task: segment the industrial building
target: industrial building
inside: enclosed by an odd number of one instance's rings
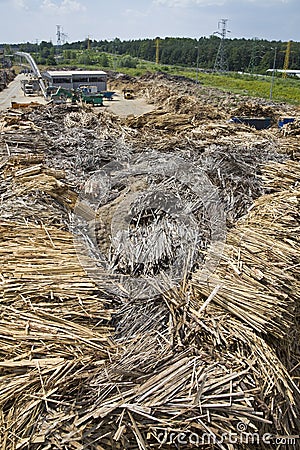
[[[93,70],[94,71],[86,71],[76,70],[74,71],[48,71],[43,73],[43,77],[47,82],[49,86],[66,88],[67,89],[76,89],[82,86],[96,86],[98,92],[105,91],[107,90],[107,76],[106,72]]]

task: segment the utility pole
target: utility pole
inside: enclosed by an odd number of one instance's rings
[[[117,58],[116,54],[117,50],[115,43],[114,42],[113,49],[113,70],[116,70],[117,66]]]
[[[87,38],[87,50],[90,51],[91,46],[90,35],[88,35]]]
[[[252,74],[254,73],[254,69],[256,65],[257,51],[257,45],[258,37],[254,37],[253,40],[251,55],[250,62],[249,61],[248,71]]]
[[[160,38],[158,37],[157,36],[155,40],[156,50],[156,64],[159,64],[159,54]]]
[[[270,91],[270,100],[272,100],[273,96],[273,89],[275,77],[276,63],[277,51],[277,47],[275,47],[274,50],[274,55],[273,66],[271,82]]]
[[[196,84],[198,84],[199,78],[199,41],[197,47],[194,48],[197,48],[197,53],[196,68]]]
[[[217,72],[224,72],[228,71],[228,64],[226,58],[225,46],[225,42],[227,35],[227,33],[231,33],[230,32],[227,28],[227,23],[228,19],[221,19],[218,23],[218,31],[217,31],[212,34],[217,34],[221,36],[221,41],[218,50],[217,55],[214,66],[214,71]]]

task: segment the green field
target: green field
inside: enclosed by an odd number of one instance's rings
[[[77,51],[69,52],[69,59],[62,56],[62,60],[57,60],[55,68],[64,67],[75,67],[94,70],[99,69],[106,71],[112,70],[135,76],[139,76],[149,72],[154,73],[158,71],[165,72],[171,75],[181,75],[195,80],[196,76],[195,69],[169,65],[157,65],[154,63],[137,59],[127,55],[118,55],[105,53],[101,53],[94,51]],[[246,96],[270,99],[271,76],[240,74],[232,72],[225,74],[199,72],[198,80],[200,85],[219,89],[226,92],[238,94]],[[283,102],[295,105],[300,105],[300,79],[292,78],[283,79],[279,73],[274,79],[272,100],[275,102]]]
[[[219,89],[224,91],[252,97],[257,97],[266,99],[270,99],[271,76],[267,76],[245,75],[234,73],[223,74],[199,72],[198,79],[200,85]],[[276,102],[283,102],[295,105],[300,105],[300,79],[296,79],[288,78],[284,79],[279,75],[274,77],[272,100]],[[148,71],[155,72],[158,70],[165,71],[170,74],[183,76],[196,80],[196,75],[195,70],[191,70],[175,66],[158,66],[148,63],[138,65],[136,69],[130,69],[122,68],[122,72],[132,75],[141,75]]]

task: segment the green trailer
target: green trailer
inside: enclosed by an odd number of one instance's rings
[[[103,106],[103,99],[104,95],[102,93],[98,93],[90,92],[89,90],[81,89],[75,91],[71,89],[67,89],[60,87],[55,91],[51,93],[51,100],[55,103],[66,103],[67,100],[71,100],[73,104],[77,103],[81,100],[84,104],[90,104],[94,106]]]
[[[91,104],[94,106],[103,106],[103,94],[98,93],[100,94],[84,93],[82,91],[81,95],[82,101],[87,104]]]

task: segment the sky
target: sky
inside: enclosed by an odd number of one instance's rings
[[[116,36],[122,40],[133,39],[162,37],[186,37],[199,38],[203,36],[209,36],[218,30],[218,22],[222,19],[227,19],[228,37],[233,38],[253,38],[288,41],[289,40],[300,41],[300,0],[124,0],[0,0],[0,43],[13,43],[51,41],[56,44],[56,25],[61,25],[63,31],[67,36],[67,42],[83,40],[88,37],[93,40],[113,40]]]

